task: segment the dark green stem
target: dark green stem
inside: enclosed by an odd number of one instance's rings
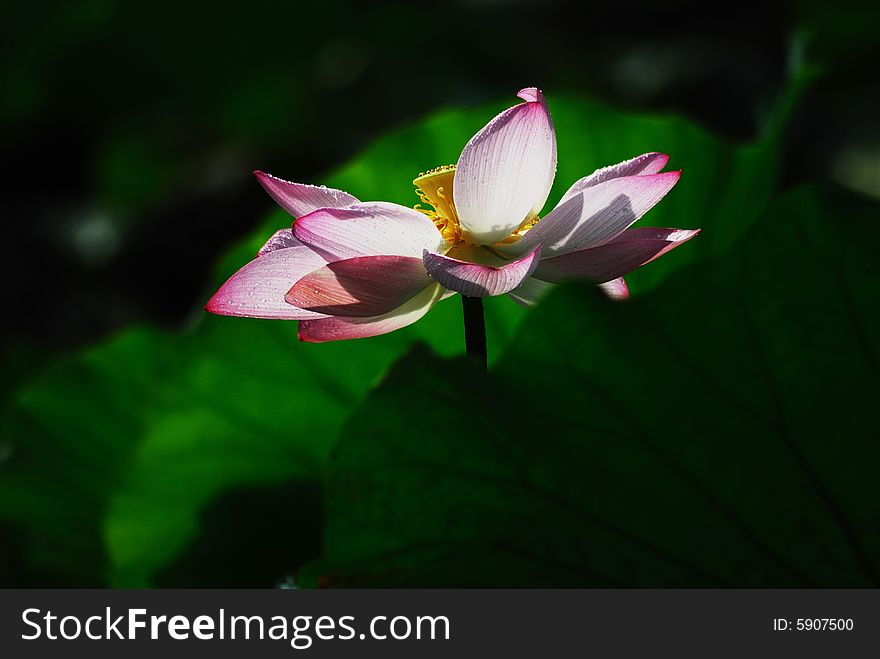
[[[467,354],[476,365],[484,372],[487,368],[487,349],[483,301],[481,297],[468,297],[461,295],[462,300],[464,323],[466,350]]]

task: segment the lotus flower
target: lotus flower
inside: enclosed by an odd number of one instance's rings
[[[231,277],[210,300],[205,309],[221,315],[298,320],[300,340],[317,342],[374,336],[399,329],[420,319],[440,300],[457,293],[468,299],[506,294],[521,304],[532,305],[553,283],[580,279],[600,286],[615,299],[629,296],[623,276],[691,239],[699,230],[656,228],[628,228],[669,192],[679,179],[680,171],[662,172],[669,156],[652,152],[600,170],[573,183],[556,207],[540,218],[554,180],[557,158],[555,131],[543,94],[536,88],[525,88],[517,95],[524,101],[498,114],[466,144],[456,165],[440,167],[419,176],[414,182],[423,204],[412,208],[386,202],[363,202],[340,190],[289,182],[258,171],[254,174],[271,197],[296,219],[291,228],[276,232],[253,260]]]

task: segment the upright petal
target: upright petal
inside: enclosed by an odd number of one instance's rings
[[[309,185],[289,182],[258,170],[254,174],[264,189],[281,207],[295,218],[305,215],[317,209],[326,207],[339,208],[358,202],[357,198],[343,191],[322,186]]]
[[[521,239],[511,244],[495,246],[500,251],[515,256],[531,250],[538,244],[542,244],[544,257],[597,246],[612,240],[639,219],[664,197],[680,178],[680,171],[674,171],[650,175],[615,178],[585,189],[558,206],[525,233]]]
[[[562,197],[560,204],[567,200],[576,194],[588,188],[611,179],[632,176],[641,176],[659,173],[668,162],[669,156],[662,153],[653,152],[644,154],[626,161],[613,165],[598,169],[591,174],[576,181]]]
[[[220,315],[293,320],[325,317],[322,314],[297,308],[285,301],[285,295],[300,278],[312,271],[325,265],[326,260],[303,245],[289,248],[271,251],[249,262],[225,282],[206,305],[206,311]]]
[[[445,290],[438,284],[433,284],[405,303],[388,313],[378,316],[362,318],[342,317],[333,317],[299,322],[299,339],[306,342],[322,342],[369,337],[388,333],[411,324],[423,317],[444,294]]]
[[[383,202],[357,203],[345,209],[321,209],[299,219],[293,227],[293,235],[307,246],[327,257],[327,261],[345,259],[361,256],[388,255],[410,256],[420,258],[424,250],[441,251],[445,243],[437,227],[426,215],[410,208]]]
[[[289,303],[299,308],[330,315],[361,317],[382,315],[400,306],[433,283],[420,258],[384,255],[360,257],[330,263],[301,278],[284,297]]]
[[[534,271],[540,259],[540,245],[522,258],[497,267],[465,261],[426,251],[423,258],[426,270],[444,287],[469,297],[479,297],[499,295],[509,292],[522,284]]]
[[[478,244],[491,244],[502,239],[540,211],[547,199],[555,175],[557,155],[555,131],[542,94],[535,87],[521,90],[518,95],[527,101],[499,114],[472,138],[465,147],[458,161],[453,184],[453,195],[456,209],[463,231],[470,240]]]
[[[583,280],[598,284],[608,282],[624,275],[659,257],[697,235],[699,230],[640,228],[628,231],[614,240],[599,246],[572,252],[542,260],[535,272],[535,276],[550,282],[558,282],[568,280]]]

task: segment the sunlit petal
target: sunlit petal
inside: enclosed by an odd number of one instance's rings
[[[358,202],[357,198],[343,191],[325,187],[290,182],[260,171],[255,171],[254,174],[267,193],[285,210],[296,219],[319,208],[328,207],[339,208]]]
[[[644,215],[670,191],[680,178],[680,172],[676,171],[644,176],[624,177],[612,179],[588,188],[561,204],[525,233],[521,239],[509,245],[498,245],[499,250],[514,256],[530,251],[538,244],[542,245],[545,258],[556,255],[600,245],[613,239]]]
[[[299,219],[293,227],[293,235],[303,243],[332,260],[348,259],[359,256],[384,255],[411,256],[421,258],[423,250],[441,251],[444,244],[442,236],[433,222],[425,215],[411,208],[384,202],[357,203],[345,209],[321,209]]]
[[[577,193],[611,179],[624,177],[649,175],[659,173],[665,167],[669,160],[669,156],[663,153],[654,152],[644,154],[620,163],[598,169],[591,174],[576,181],[566,192],[560,200],[560,204],[566,201]]]
[[[207,311],[220,315],[292,320],[322,317],[322,314],[297,308],[285,302],[285,294],[300,278],[325,265],[326,260],[313,251],[303,246],[297,246],[271,251],[249,262],[225,282],[205,306]]]
[[[542,94],[535,88],[527,88],[518,94],[527,101],[499,114],[472,138],[465,147],[458,161],[453,186],[454,201],[463,232],[469,241],[478,244],[491,244],[502,239],[541,210],[549,194],[556,170],[556,140],[554,128]]]

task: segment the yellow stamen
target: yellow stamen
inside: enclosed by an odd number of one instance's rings
[[[455,169],[455,164],[446,166],[438,167],[420,175],[413,182],[419,190],[422,199],[434,207],[438,214],[458,224],[457,214],[455,210],[452,192]]]
[[[455,164],[435,168],[417,177],[412,183],[417,186],[417,193],[424,204],[432,206],[434,210],[424,209],[416,205],[416,209],[428,216],[434,221],[446,241],[455,244],[461,240],[461,232],[453,198],[453,183],[455,171]]]
[[[453,246],[467,240],[463,235],[454,202],[453,193],[453,184],[456,165],[447,165],[432,169],[416,178],[413,183],[417,188],[416,192],[422,203],[432,208],[423,208],[421,204],[416,204],[415,209],[429,217],[439,229],[444,239]],[[509,244],[517,241],[540,220],[539,216],[535,216],[528,219],[517,229],[498,243]]]
[[[522,238],[529,230],[537,224],[540,219],[536,214],[534,217],[528,220],[518,229],[514,231],[507,237],[500,241],[501,244],[510,244],[515,242]]]

